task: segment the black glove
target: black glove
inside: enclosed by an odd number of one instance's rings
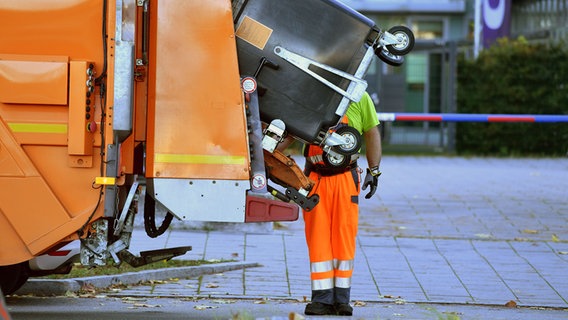
[[[379,171],[378,167],[375,167],[371,168],[367,168],[362,188],[362,190],[366,190],[367,187],[370,186],[370,191],[366,194],[365,198],[370,199],[375,193],[378,186],[378,179],[381,174],[383,174]]]

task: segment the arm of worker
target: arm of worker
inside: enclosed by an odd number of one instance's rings
[[[368,199],[371,198],[375,193],[378,186],[378,179],[381,174],[379,169],[382,156],[381,136],[377,125],[371,129],[363,133],[366,145],[366,154],[368,165],[367,172],[365,178],[363,182],[362,190],[366,190],[368,186],[371,188],[364,198]]]

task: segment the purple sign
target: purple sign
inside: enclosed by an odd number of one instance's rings
[[[483,36],[483,47],[488,48],[499,38],[504,37],[508,37],[510,34],[511,0],[482,0],[482,14]]]

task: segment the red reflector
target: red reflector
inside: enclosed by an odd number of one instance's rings
[[[72,251],[70,250],[64,250],[56,251],[58,250],[47,253],[50,256],[66,256]]]

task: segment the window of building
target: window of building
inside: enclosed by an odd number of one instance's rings
[[[440,39],[444,39],[444,21],[440,20],[413,20],[412,23],[412,29],[416,38],[419,39],[429,40]]]

